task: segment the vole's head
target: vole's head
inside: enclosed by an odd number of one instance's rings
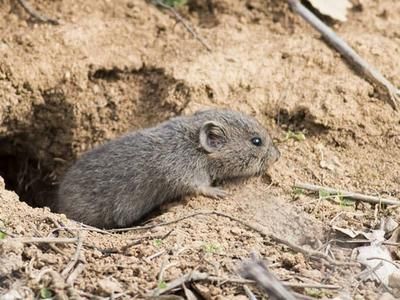
[[[210,175],[215,179],[222,179],[240,177],[248,177],[262,174],[266,171],[268,167],[280,157],[280,153],[273,143],[271,138],[266,129],[254,118],[241,113],[228,110],[208,110],[196,114],[202,121],[199,133],[200,145],[207,155]]]

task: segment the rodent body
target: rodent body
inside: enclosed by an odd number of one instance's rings
[[[250,116],[235,111],[214,109],[196,113],[192,115],[173,118],[156,126],[127,134],[85,153],[68,171],[61,182],[58,194],[57,210],[71,218],[89,225],[105,228],[124,227],[131,225],[153,209],[168,201],[190,194],[201,194],[213,197],[223,197],[226,193],[221,189],[212,186],[213,182],[232,178],[248,177],[262,174],[280,155],[267,132],[260,123]]]

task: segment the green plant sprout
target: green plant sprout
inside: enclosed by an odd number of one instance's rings
[[[293,139],[297,141],[304,141],[306,138],[304,133],[300,131],[294,131],[288,130],[285,137],[285,140]]]
[[[298,188],[299,187],[294,187],[293,190],[293,194],[296,195],[303,195],[304,193],[304,189]]]
[[[185,5],[187,2],[187,0],[160,0],[160,2],[171,7],[179,7]]]
[[[354,201],[346,197],[340,193],[329,193],[328,191],[324,190],[319,190],[319,199],[327,199],[331,198],[332,199],[336,199],[338,203],[339,202],[341,207],[350,206],[354,205]]]
[[[154,245],[157,247],[159,247],[163,244],[163,240],[159,239],[155,239],[154,241]]]
[[[158,289],[165,289],[167,286],[166,282],[164,281],[160,281],[158,285]]]
[[[53,297],[53,293],[50,289],[46,288],[41,288],[39,294],[40,299],[49,299]]]
[[[221,247],[217,244],[209,243],[207,243],[202,246],[203,250],[207,253],[216,253],[220,251]]]

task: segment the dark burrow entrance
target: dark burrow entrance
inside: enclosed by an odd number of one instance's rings
[[[125,131],[152,125],[180,113],[190,101],[190,90],[183,81],[177,80],[165,73],[164,69],[152,67],[143,67],[137,70],[95,69],[88,72],[88,88],[84,91],[79,90],[73,83],[63,82],[56,86],[43,91],[31,91],[28,85],[20,87],[21,93],[20,102],[31,106],[30,110],[15,118],[14,116],[0,121],[6,130],[0,133],[0,176],[4,178],[7,189],[16,192],[21,200],[33,207],[47,206],[54,209],[55,198],[59,180],[78,154],[114,136],[120,135]],[[94,94],[90,92],[95,88],[99,91]],[[35,98],[35,103],[30,101]]]
[[[47,206],[51,208],[56,194],[57,184],[57,180],[52,172],[49,171],[43,163],[30,157],[25,152],[16,152],[11,154],[0,153],[0,176],[4,179],[5,183],[6,189],[17,193],[21,201],[25,202],[32,207],[42,207]]]

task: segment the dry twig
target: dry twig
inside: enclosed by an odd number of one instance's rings
[[[305,183],[296,183],[294,186],[297,188],[308,190],[316,192],[324,191],[332,195],[337,195],[346,198],[350,198],[356,200],[375,204],[398,205],[400,205],[400,201],[395,199],[388,199],[357,193],[336,189],[330,187],[326,187]]]
[[[349,63],[356,67],[357,70],[362,74],[374,85],[385,91],[388,96],[388,101],[394,110],[398,110],[400,101],[400,90],[398,89],[389,81],[375,68],[369,64],[360,56],[342,39],[329,27],[326,25],[310,11],[298,0],[287,0],[292,9],[317,30],[336,50],[346,58]]]
[[[239,278],[229,278],[214,276],[210,275],[206,273],[196,271],[192,271],[178,278],[173,280],[167,284],[165,288],[157,288],[152,291],[152,296],[158,296],[179,287],[183,284],[189,282],[201,281],[216,282],[230,283],[239,284],[255,284],[257,281],[247,279]],[[307,288],[330,289],[340,289],[340,287],[335,285],[330,285],[307,283],[290,283],[282,282],[283,286],[288,287]]]
[[[254,280],[264,291],[268,294],[269,298],[276,300],[296,300],[292,293],[270,272],[265,264],[261,260],[256,258],[253,254],[251,260],[243,262],[240,268],[240,274],[245,278]]]
[[[55,245],[51,243],[47,245],[56,252],[62,255],[65,255],[64,251],[63,251],[60,249]],[[34,230],[39,237],[43,237],[42,233],[38,230],[35,227]]]
[[[256,296],[254,294],[247,285],[243,285],[243,288],[246,294],[249,299],[250,300],[257,300]]]
[[[40,13],[36,10],[25,0],[17,0],[18,2],[30,16],[39,21],[44,23],[48,23],[54,25],[59,25],[59,21],[56,20],[46,16]]]

